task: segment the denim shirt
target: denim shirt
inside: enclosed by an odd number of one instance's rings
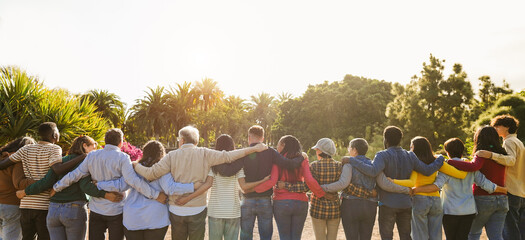
[[[370,176],[375,177],[383,171],[387,177],[394,179],[406,179],[410,178],[411,172],[414,170],[425,175],[430,175],[439,170],[442,165],[444,160],[443,156],[439,156],[435,161],[428,165],[419,160],[413,152],[409,152],[398,146],[395,146],[379,152],[376,155],[372,164],[368,164],[365,162],[356,158],[350,158],[350,162],[352,166],[364,174]],[[386,206],[393,208],[411,208],[412,204],[410,196],[405,194],[389,192],[379,188],[379,201]]]
[[[170,225],[168,209],[168,204],[163,204],[153,199],[149,199],[136,190],[131,188],[124,202],[123,221],[123,225],[129,230],[133,231],[137,230],[158,229]],[[193,192],[194,188],[193,183],[185,184],[175,182],[170,174],[166,174],[160,178],[149,183],[150,186],[155,190],[164,192],[169,195],[180,195]],[[96,186],[102,190],[109,191],[123,192],[130,188],[123,178],[119,178],[121,179],[101,182],[99,182]]]
[[[65,188],[78,181],[85,176],[91,175],[92,179],[98,182],[113,180],[123,177],[127,184],[128,184],[150,199],[155,199],[159,196],[159,191],[151,188],[149,184],[135,173],[128,154],[121,152],[117,146],[107,144],[104,149],[94,151],[89,153],[86,158],[77,168],[66,175],[58,182],[53,187],[56,192],[59,192]],[[90,210],[101,215],[114,216],[123,213],[123,202],[117,203],[112,202],[103,198],[94,197],[90,199],[89,206]]]
[[[376,182],[376,178],[364,174],[355,168],[352,168],[352,175],[351,182],[352,184],[361,186],[369,190],[371,190],[375,188]],[[372,161],[370,159],[363,155],[359,155],[355,157],[357,160],[361,161],[366,164],[371,165],[372,165]],[[350,195],[346,198],[351,199],[360,199],[360,198]],[[374,198],[368,199],[373,201],[373,200],[377,201],[378,200]]]

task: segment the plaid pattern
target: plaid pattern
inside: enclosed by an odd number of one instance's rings
[[[373,190],[369,190],[360,185],[353,185],[351,182],[345,190],[344,188],[343,193],[343,198],[345,194],[347,195],[351,195],[357,197],[365,199],[371,198],[373,194]]]
[[[342,170],[342,164],[332,159],[322,159],[311,163],[310,168],[313,177],[317,180],[320,185],[327,184],[338,181]],[[330,200],[323,198],[319,198],[314,195],[311,196],[310,209],[310,213],[311,217],[318,219],[335,219],[340,218],[340,200]]]

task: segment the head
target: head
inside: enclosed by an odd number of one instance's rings
[[[462,141],[458,138],[450,138],[452,139],[448,139],[444,144],[444,148],[449,158],[462,158],[465,147]]]
[[[122,146],[122,143],[124,139],[124,135],[122,131],[120,129],[116,128],[112,128],[107,131],[105,135],[105,144],[109,144],[120,147]]]
[[[264,129],[262,126],[256,125],[254,125],[250,127],[248,131],[248,140],[249,144],[258,143],[260,143],[264,141]]]
[[[402,138],[403,136],[401,129],[395,126],[389,126],[385,128],[383,133],[384,143],[384,147],[387,148],[397,146],[399,146]]]
[[[414,137],[411,141],[411,151],[415,153],[419,160],[427,164],[428,164],[432,163],[435,159],[430,143],[425,137],[417,136],[419,137]]]
[[[473,153],[480,150],[485,150],[501,154],[506,154],[506,152],[500,143],[500,139],[498,133],[494,127],[486,125],[487,126],[480,127],[476,132],[473,140],[474,142]]]
[[[360,155],[366,155],[369,146],[366,140],[362,138],[356,138],[352,140],[351,140],[349,144],[348,151],[349,155],[353,157]]]
[[[10,142],[3,147],[2,147],[0,151],[1,153],[1,157],[4,158],[14,153],[24,146],[27,145],[36,143],[35,140],[29,137],[21,137],[23,138],[19,138]]]
[[[180,146],[182,146],[184,144],[190,144],[197,145],[199,141],[199,133],[198,129],[192,126],[188,126],[181,128],[178,133],[179,145]]]
[[[316,154],[318,158],[318,159],[327,158],[332,158],[333,155],[336,154],[336,148],[335,144],[331,139],[327,138],[321,138],[312,149],[316,150]]]
[[[58,129],[55,123],[53,122],[45,122],[38,126],[38,133],[40,137],[41,140],[44,141],[52,143],[57,143],[59,140],[60,134]]]
[[[216,139],[215,150],[222,151],[231,151],[235,149],[235,146],[233,138],[230,135],[226,134],[222,134]],[[218,174],[218,171],[216,166],[214,166],[213,165],[212,170],[215,174]]]
[[[97,147],[97,142],[92,139],[91,137],[87,136],[79,136],[73,140],[73,142],[68,152],[68,156],[73,154],[78,155],[86,154],[96,149]]]
[[[277,150],[281,155],[285,156],[290,159],[292,159],[301,155],[302,153],[302,147],[298,139],[295,137],[291,135],[284,135],[279,141],[277,146]]]
[[[148,167],[150,167],[156,163],[165,156],[165,149],[163,145],[158,141],[154,140],[149,140],[143,147],[143,154],[142,158],[137,161],[142,165]]]
[[[513,116],[507,115],[499,115],[491,120],[491,124],[490,125],[496,129],[500,137],[505,137],[509,134],[515,134],[519,126],[519,121],[515,118]]]

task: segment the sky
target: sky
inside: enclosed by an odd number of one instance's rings
[[[148,87],[173,86],[177,83],[198,81],[205,77],[215,79],[226,95],[236,95],[246,99],[261,92],[267,92],[274,95],[285,91],[299,97],[310,84],[341,80],[348,74],[405,84],[422,69],[422,63],[428,60],[430,54],[446,61],[446,74],[450,74],[453,63],[461,63],[474,87],[478,87],[480,75],[489,75],[498,86],[505,78],[515,90],[525,89],[525,1],[390,1],[311,1],[279,0],[255,1],[247,0],[197,1],[145,1],[125,0],[105,1],[47,0],[0,0],[0,66],[16,65],[39,77],[49,88],[65,88],[74,93],[82,93],[92,89],[104,89],[119,95],[128,106],[144,96]]]

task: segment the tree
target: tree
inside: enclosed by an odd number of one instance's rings
[[[483,112],[479,117],[474,123],[471,128],[472,132],[479,127],[485,125],[490,124],[491,119],[499,115],[507,114],[511,115],[515,117],[520,121],[520,125],[525,123],[525,96],[519,94],[506,95],[496,100],[492,107]],[[518,138],[522,141],[525,141],[525,127],[520,126],[517,131]]]
[[[271,127],[273,124],[277,116],[277,111],[275,107],[276,101],[275,103],[274,97],[267,93],[262,92],[257,95],[251,95],[251,111],[252,117],[255,121],[255,123],[263,127],[266,131],[265,135],[266,141],[272,144],[273,142],[272,131]]]
[[[130,117],[134,124],[140,126],[140,129],[135,129],[143,132],[147,137],[153,137],[158,140],[159,140],[161,136],[166,136],[167,132],[169,131],[168,110],[164,87],[159,86],[154,89],[148,87],[149,91],[144,98],[136,100],[136,104],[131,109],[131,117]]]
[[[91,90],[84,94],[80,97],[81,101],[89,101],[94,103],[97,108],[97,112],[101,112],[102,116],[110,121],[114,127],[121,127],[123,122],[125,118],[125,105],[120,99],[120,97],[113,93],[110,93],[106,90]]]
[[[474,94],[470,83],[467,79],[467,75],[463,70],[461,64],[454,64],[452,73],[445,79],[443,74],[445,61],[430,55],[429,64],[423,62],[423,69],[420,76],[414,76],[409,84],[404,87],[398,84],[394,84],[393,93],[396,97],[392,102],[388,104],[386,113],[391,124],[399,126],[403,129],[405,134],[404,143],[408,143],[412,137],[419,136],[427,137],[433,146],[437,147],[450,137],[465,137],[465,130],[469,126],[468,116],[470,109],[470,103],[472,102]]]
[[[224,94],[219,88],[217,82],[209,78],[205,78],[200,81],[195,83],[194,91],[197,97],[198,102],[202,108],[205,112],[209,109],[214,106],[221,101]]]
[[[513,91],[504,79],[501,87],[496,86],[494,82],[492,82],[490,76],[484,75],[479,78],[480,84],[479,96],[481,100],[480,105],[482,111],[484,111],[493,105],[495,101],[503,96],[508,94],[512,94]]]

